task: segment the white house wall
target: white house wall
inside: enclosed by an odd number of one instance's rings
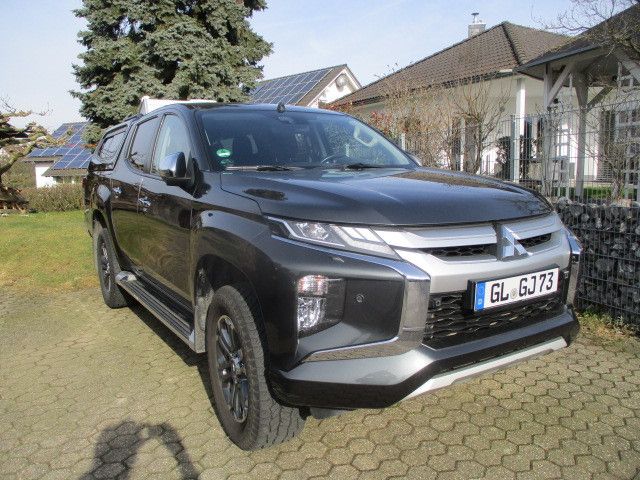
[[[327,104],[356,91],[358,87],[353,78],[344,69],[325,88],[308,106],[310,107],[317,108],[320,103]],[[337,86],[336,79],[343,74],[347,76],[347,82],[343,87]]]
[[[54,164],[52,163],[39,163],[35,165],[35,179],[36,187],[38,188],[52,186],[56,184],[55,179],[51,177],[46,177],[42,175]]]

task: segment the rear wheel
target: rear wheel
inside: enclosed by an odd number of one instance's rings
[[[102,294],[105,304],[111,308],[120,308],[128,305],[126,293],[120,289],[116,282],[115,277],[120,271],[110,235],[108,231],[100,223],[96,223],[94,227],[93,240],[95,262],[99,278],[100,286]]]
[[[209,375],[212,387],[214,408],[217,416],[224,430],[231,440],[242,449],[253,450],[270,446],[293,438],[305,425],[298,409],[284,406],[276,402],[270,394],[265,376],[265,362],[263,346],[255,320],[256,305],[251,292],[241,286],[224,286],[216,292],[208,313],[206,335]]]

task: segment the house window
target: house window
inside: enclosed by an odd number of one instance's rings
[[[638,159],[640,152],[640,108],[629,108],[620,110],[609,109],[601,112],[598,140],[598,180],[612,182],[619,188],[638,184],[638,175],[640,168]]]

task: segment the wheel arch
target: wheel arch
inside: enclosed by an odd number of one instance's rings
[[[257,292],[248,275],[232,262],[218,255],[211,253],[206,253],[199,258],[195,269],[194,288],[194,312],[195,346],[196,352],[201,353],[206,351],[205,339],[207,315],[215,292],[220,288],[226,285],[234,285],[241,284],[245,286],[254,297],[258,308],[256,322],[259,330],[264,329],[262,310]]]
[[[100,210],[98,209],[94,209],[92,215],[92,225],[96,225],[94,224],[99,223],[101,224],[103,228],[108,228],[106,220],[104,213]]]

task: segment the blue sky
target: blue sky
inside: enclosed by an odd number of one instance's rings
[[[266,11],[257,13],[251,21],[255,30],[274,44],[274,53],[263,61],[265,78],[274,77],[347,62],[362,84],[369,83],[396,65],[401,66],[420,59],[465,38],[472,11],[478,11],[488,27],[506,20],[523,25],[538,26],[538,19],[551,19],[569,6],[569,0],[486,0],[480,1],[450,0],[271,0]],[[80,120],[79,102],[71,97],[67,91],[76,88],[71,66],[82,49],[76,41],[76,35],[83,25],[82,21],[74,17],[70,10],[80,5],[80,0],[0,0],[0,28],[6,41],[0,42],[0,97],[6,98],[18,107],[49,111],[48,116],[36,119],[48,128],[53,128],[66,121]]]

